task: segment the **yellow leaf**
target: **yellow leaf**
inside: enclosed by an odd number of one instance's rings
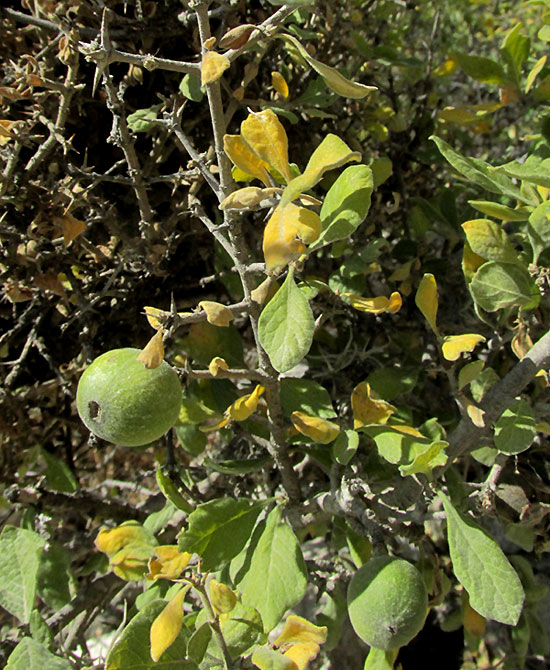
[[[264,305],[275,294],[279,287],[278,283],[273,278],[269,276],[257,287],[251,291],[251,299],[259,305]]]
[[[209,433],[224,427],[230,422],[230,417],[226,416],[219,421],[215,424],[211,425],[203,425],[199,426],[199,430],[204,433]]]
[[[442,352],[445,359],[449,361],[455,361],[460,357],[462,353],[470,352],[481,342],[485,342],[486,338],[477,334],[462,334],[464,335],[452,336],[448,336],[444,337],[442,345]]]
[[[350,161],[359,161],[361,158],[361,153],[352,151],[338,136],[329,133],[314,151],[311,156],[304,172],[290,181],[284,191],[281,200],[281,206],[294,200],[303,192],[308,190],[320,181],[324,173],[328,170],[339,167]]]
[[[316,626],[300,616],[290,615],[285,622],[284,629],[274,643],[275,646],[279,647],[285,644],[294,643],[313,643],[320,645],[326,642],[328,630],[326,626]]]
[[[438,297],[436,280],[432,273],[425,273],[418,288],[415,298],[415,302],[435,334],[439,337],[439,332],[437,328],[436,321],[438,306]]]
[[[281,73],[275,71],[271,73],[272,83],[273,88],[283,97],[286,99],[289,95],[289,88],[287,83],[285,79]]]
[[[149,323],[155,330],[159,330],[163,329],[165,324],[167,320],[171,315],[171,313],[160,309],[149,306],[145,306],[144,310],[147,319]]]
[[[229,365],[223,358],[219,357],[214,357],[210,362],[208,367],[211,374],[215,377],[217,376],[220,370],[225,370],[229,369]]]
[[[141,580],[147,572],[147,566],[154,549],[153,546],[139,543],[133,543],[124,547],[110,558],[109,565],[116,575],[123,579],[128,581],[137,580]]]
[[[393,292],[390,297],[380,296],[373,298],[366,298],[349,293],[341,294],[344,296],[348,297],[352,306],[357,310],[377,314],[385,312],[395,313],[398,312],[402,305],[402,300],[400,294],[397,292]]]
[[[241,136],[257,156],[274,168],[282,175],[287,183],[290,181],[290,169],[288,161],[288,140],[285,130],[275,113],[270,108],[260,112],[251,114],[241,123]]]
[[[213,51],[207,51],[204,55],[201,62],[201,86],[204,86],[213,83],[221,77],[224,71],[230,67],[230,60],[225,56]]]
[[[299,258],[306,250],[305,244],[310,244],[318,238],[321,230],[321,221],[319,215],[310,210],[288,202],[284,207],[279,205],[274,211],[268,222],[264,231],[263,248],[267,271],[271,271],[285,266],[291,261]]]
[[[206,312],[208,322],[215,326],[224,327],[228,326],[233,319],[233,314],[225,305],[212,301],[202,301],[197,305]]]
[[[183,621],[183,602],[190,585],[186,585],[173,597],[153,622],[150,629],[151,657],[154,662],[157,662],[161,656],[173,643],[180,633]]]
[[[252,393],[240,397],[228,408],[227,412],[232,419],[236,421],[243,421],[250,417],[255,412],[257,408],[260,396],[262,395],[265,389],[262,385],[257,385]]]
[[[137,358],[137,360],[144,364],[145,367],[149,369],[154,369],[160,366],[164,358],[163,330],[158,330],[149,341],[145,347],[140,353]]]
[[[55,222],[61,229],[64,241],[65,247],[68,247],[70,243],[84,231],[87,227],[85,223],[77,219],[67,212],[61,217],[56,217]]]
[[[418,437],[426,437],[422,433],[415,428],[414,427],[402,424],[391,424],[391,429],[399,432]]]
[[[366,425],[375,424],[386,424],[390,416],[396,412],[396,408],[384,401],[377,398],[372,391],[368,382],[361,382],[354,388],[351,398],[352,409],[354,417],[354,428],[356,429]]]
[[[223,200],[219,205],[219,209],[224,210],[239,210],[250,209],[258,205],[263,201],[272,198],[276,193],[280,193],[282,189],[276,188],[271,188],[245,187],[232,193]]]
[[[128,521],[113,529],[101,528],[95,540],[95,546],[100,552],[105,553],[108,557],[112,557],[125,546],[137,542],[147,544],[152,544],[151,538],[147,531],[136,521]]]
[[[475,253],[467,242],[465,242],[463,251],[462,268],[467,283],[469,283],[478,269],[486,262],[484,258]]]
[[[278,37],[292,44],[306,62],[323,77],[328,87],[341,96],[356,99],[361,99],[373,92],[377,90],[376,87],[364,85],[356,82],[350,81],[338,72],[335,68],[328,66],[312,57],[297,39],[287,34],[283,34]]]
[[[224,151],[236,167],[245,175],[249,175],[262,181],[266,186],[270,186],[270,181],[268,176],[269,168],[269,164],[256,155],[240,135],[224,135]]]
[[[211,579],[209,583],[209,592],[211,604],[217,612],[223,614],[231,612],[234,608],[237,602],[237,597],[231,588],[222,583],[219,582],[215,579]]]
[[[526,327],[521,324],[518,330],[512,339],[511,346],[512,350],[518,359],[522,359],[533,346],[533,342]]]
[[[476,427],[481,428],[485,428],[485,411],[478,407],[465,396],[461,395],[461,399],[466,408],[466,412],[472,422]]]
[[[318,654],[321,648],[317,644],[310,642],[293,644],[289,649],[285,651],[283,655],[293,661],[299,670],[305,670],[310,661],[312,661]]]
[[[335,440],[340,432],[340,427],[334,423],[317,417],[313,417],[299,411],[294,411],[291,415],[291,419],[294,426],[300,433],[310,438],[315,442],[322,444],[327,444]]]
[[[149,571],[146,577],[151,580],[162,578],[173,580],[178,578],[187,566],[193,554],[186,552],[179,552],[177,545],[162,545],[155,547],[155,553],[158,558],[151,558],[148,565]]]

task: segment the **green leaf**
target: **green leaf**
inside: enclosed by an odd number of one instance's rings
[[[261,617],[257,609],[237,601],[236,605],[227,616],[222,616],[220,620],[222,633],[230,654],[235,659],[248,653],[254,645],[265,641]],[[223,664],[223,657],[215,638],[212,638],[207,647],[208,654],[212,657],[218,657]],[[199,612],[196,623],[196,627],[200,627],[209,617],[204,609]]]
[[[254,665],[261,670],[291,670],[295,665],[292,660],[285,656],[280,652],[267,647],[258,647],[253,654],[251,660]]]
[[[46,481],[50,490],[66,493],[74,493],[78,488],[78,483],[73,473],[68,466],[68,465],[58,458],[41,448],[40,452],[46,463]]]
[[[490,537],[469,517],[459,513],[445,494],[437,492],[443,503],[447,519],[447,534],[451,559],[456,577],[469,594],[471,607],[484,617],[510,625],[517,625],[523,606],[524,593],[519,577],[496,542]]]
[[[529,218],[528,230],[527,230],[530,243],[533,250],[533,263],[537,263],[540,255],[543,251],[550,247],[550,201],[545,201],[538,206],[531,214]]]
[[[186,74],[183,78],[179,86],[180,92],[188,99],[195,102],[200,102],[204,96],[204,92],[201,86],[201,79],[199,75],[193,74]]]
[[[500,219],[505,222],[514,221],[526,221],[529,215],[529,211],[526,207],[516,208],[512,208],[492,201],[478,200],[469,200],[468,203],[474,208],[486,215]]]
[[[528,57],[530,49],[530,39],[522,34],[523,26],[521,23],[517,23],[506,35],[502,43],[500,50],[502,58],[507,65],[516,83],[519,84],[522,66]]]
[[[373,188],[373,175],[371,169],[365,165],[354,165],[347,168],[343,171],[331,187],[325,197],[320,213],[323,228],[319,237],[309,248],[309,252],[332,242],[349,237],[358,227],[365,218],[369,210]]]
[[[389,402],[393,401],[399,395],[412,392],[417,382],[418,370],[413,368],[405,368],[404,367],[384,367],[378,368],[368,375],[367,380],[371,387],[379,397]]]
[[[540,292],[538,287],[524,267],[513,264],[490,261],[481,266],[475,274],[469,286],[474,299],[479,306],[486,311],[493,312],[503,308],[515,306],[531,309],[537,306],[540,299]]]
[[[150,653],[150,631],[152,623],[166,606],[166,601],[160,600],[151,603],[144,607],[127,625],[109,651],[105,664],[105,670],[159,670],[197,670],[198,666],[187,658],[187,643],[191,633],[184,625],[175,640],[162,655],[162,660],[156,664],[152,659]]]
[[[161,103],[148,108],[138,110],[127,117],[127,124],[130,130],[135,133],[146,132],[153,129],[157,125],[153,121],[157,119],[157,115],[162,106]]]
[[[499,261],[506,263],[518,263],[518,256],[506,233],[501,225],[487,219],[476,219],[465,222],[462,226],[472,251],[486,260]]]
[[[550,189],[550,158],[542,158],[539,156],[533,155],[528,157],[524,162],[514,161],[501,165],[495,168],[496,172],[494,174],[503,174],[509,177],[545,187]],[[538,203],[529,203],[533,205]]]
[[[62,545],[56,542],[50,542],[45,551],[41,554],[37,582],[37,591],[41,599],[53,610],[58,610],[70,602],[72,597],[71,586],[74,581],[74,577],[71,568],[71,556],[66,548]]]
[[[359,435],[356,431],[349,429],[340,432],[332,446],[332,452],[334,460],[342,465],[347,465],[353,457],[359,445]]]
[[[299,543],[289,525],[282,520],[280,506],[271,511],[266,520],[256,530],[244,558],[244,563],[239,569],[235,579],[238,589],[243,595],[243,603],[257,609],[261,616],[265,632],[270,633],[279,622],[286,610],[297,604],[305,594],[307,582],[306,570]]]
[[[528,449],[531,445],[536,435],[536,423],[529,403],[524,400],[518,400],[512,404],[509,408],[504,411],[495,424],[495,433],[494,442],[496,447],[501,453],[510,454],[518,454]]]
[[[323,419],[330,419],[336,417],[330,396],[327,390],[317,382],[306,378],[283,378],[280,383],[280,395],[284,417],[289,419],[293,411],[301,411],[312,416],[317,416]]]
[[[190,357],[202,365],[208,366],[213,357],[218,356],[224,359],[230,367],[239,367],[243,365],[243,343],[238,330],[231,325],[223,327],[212,325],[207,321],[191,324],[187,336],[181,341],[181,345]],[[212,380],[216,381],[228,381],[226,380]]]
[[[398,650],[394,650],[386,651],[372,647],[370,647],[366,660],[365,658],[364,670],[391,670],[393,669]]]
[[[71,670],[72,666],[69,661],[53,654],[43,645],[29,637],[24,637],[17,645],[9,657],[5,670],[45,670]]]
[[[311,346],[314,328],[314,319],[309,303],[294,281],[292,268],[290,268],[286,280],[261,313],[259,321],[258,334],[260,342],[267,353],[274,368],[280,372],[284,372],[295,366],[308,352]]]
[[[463,156],[454,151],[447,142],[435,136],[430,137],[436,144],[439,150],[448,162],[461,174],[470,182],[492,193],[497,193],[528,204],[534,204],[531,200],[525,197],[509,178],[493,169],[489,164],[481,160]]]
[[[468,76],[482,83],[493,84],[503,86],[510,83],[501,65],[487,57],[473,56],[460,52],[452,53],[453,58],[457,60],[460,66]]]
[[[188,528],[179,536],[179,550],[197,554],[202,558],[202,567],[204,571],[220,569],[242,550],[250,536],[257,518],[265,502],[255,503],[247,499],[219,498],[198,506],[188,517]]]
[[[40,559],[43,550],[46,544],[45,540],[33,531],[21,529],[11,525],[5,525],[0,536],[0,605],[11,614],[18,618],[21,623],[29,623],[35,597]]]
[[[195,630],[190,639],[188,644],[187,653],[188,657],[193,661],[198,664],[202,662],[212,639],[212,629],[208,621],[205,621],[202,625],[197,622],[195,626]],[[201,610],[202,613],[205,610]]]

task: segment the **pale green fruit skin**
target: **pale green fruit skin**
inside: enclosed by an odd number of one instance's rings
[[[182,390],[180,381],[174,369],[164,361],[156,369],[147,369],[137,358],[141,350],[133,348],[123,348],[109,351],[97,357],[84,372],[78,384],[76,399],[78,412],[83,422],[92,433],[105,440],[123,446],[143,446],[163,436],[176,422],[182,402]]]
[[[350,582],[347,596],[349,617],[356,634],[370,646],[386,651],[397,649],[409,643],[423,627],[428,607],[428,597],[425,585],[420,573],[412,564],[405,560],[387,556],[380,556],[370,560],[357,571]]]

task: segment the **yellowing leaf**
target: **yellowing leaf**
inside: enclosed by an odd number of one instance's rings
[[[370,386],[368,382],[361,382],[354,388],[351,398],[352,409],[354,417],[354,428],[356,429],[366,425],[375,424],[386,424],[390,416],[396,412],[396,408],[384,401],[377,398]]]
[[[252,663],[261,670],[299,670],[295,662],[290,658],[286,657],[281,653],[270,648],[257,646],[251,658]]]
[[[206,312],[208,322],[215,326],[224,327],[228,326],[233,319],[233,314],[225,305],[212,301],[202,301],[197,305]]]
[[[162,655],[171,645],[175,641],[181,630],[183,619],[183,602],[190,585],[186,585],[173,597],[153,622],[150,629],[151,657],[154,662],[158,661]]]
[[[291,419],[294,426],[300,433],[310,438],[315,442],[322,444],[328,444],[336,439],[340,432],[340,427],[335,423],[316,417],[310,416],[300,411],[294,411],[291,415]]]
[[[439,332],[437,328],[436,321],[438,306],[438,297],[436,280],[432,273],[425,273],[418,288],[415,298],[415,302],[435,334],[439,337]]]
[[[300,616],[290,615],[285,622],[284,629],[273,644],[278,647],[291,643],[313,643],[320,645],[326,642],[327,634],[327,626],[316,626]]]
[[[105,553],[108,557],[112,557],[125,546],[134,543],[140,543],[150,545],[152,544],[151,535],[136,521],[128,521],[113,529],[101,528],[95,540],[95,546],[100,552]]]
[[[193,554],[186,552],[180,553],[177,545],[162,545],[155,548],[155,553],[157,558],[151,558],[148,565],[149,571],[146,577],[151,580],[162,578],[173,580],[178,578],[187,566]]]
[[[211,374],[215,377],[217,376],[220,370],[225,370],[229,369],[229,365],[223,358],[219,357],[214,357],[210,362],[208,367]]]
[[[289,88],[287,83],[285,79],[281,73],[275,71],[271,73],[272,83],[273,88],[283,97],[286,99],[289,95]]]
[[[270,108],[260,112],[251,114],[241,123],[241,136],[259,158],[275,168],[284,178],[287,184],[290,180],[290,169],[288,161],[288,140],[285,130],[275,113]]]
[[[249,175],[262,181],[267,187],[271,184],[268,176],[269,166],[267,162],[259,158],[252,150],[240,135],[224,135],[224,151],[233,163],[246,177],[242,180],[247,181],[246,175]]]
[[[284,652],[284,656],[292,660],[296,665],[299,670],[305,670],[310,661],[314,659],[318,654],[321,648],[317,644],[310,642],[293,644],[288,650]]]
[[[281,206],[294,200],[303,192],[308,190],[320,181],[326,171],[332,169],[339,167],[350,161],[359,161],[361,158],[361,154],[350,149],[343,140],[333,134],[328,134],[314,151],[309,160],[304,173],[292,179],[284,190],[281,201]]]
[[[207,51],[204,55],[201,61],[201,86],[204,86],[213,83],[221,77],[224,71],[230,67],[230,60],[225,56],[213,51]]]
[[[457,70],[458,66],[458,61],[451,58],[449,58],[438,66],[432,71],[431,76],[437,77],[448,76],[452,75]]]
[[[283,207],[279,205],[275,210],[269,220],[264,231],[263,248],[267,271],[271,271],[285,266],[291,261],[300,257],[306,250],[305,244],[309,244],[317,239],[321,230],[321,221],[319,215],[311,210],[289,203]]]
[[[251,299],[258,304],[262,305],[268,301],[276,292],[279,286],[278,284],[272,277],[268,276],[258,287],[251,291]]]
[[[149,323],[155,330],[159,330],[163,329],[167,319],[170,317],[171,313],[160,309],[149,306],[145,306],[144,309],[147,319]]]
[[[228,408],[227,412],[232,419],[236,421],[244,421],[256,411],[260,397],[265,390],[263,386],[257,385],[252,393],[240,397]]]
[[[345,293],[341,295],[349,297],[351,305],[357,310],[376,314],[386,312],[394,313],[398,312],[402,305],[402,298],[398,292],[393,292],[390,297],[380,296],[373,298],[366,298],[349,293]]]
[[[463,609],[462,609],[464,629],[471,635],[481,638],[484,636],[486,628],[486,619],[471,607],[467,593],[464,589],[462,593],[462,603]]]
[[[231,588],[222,583],[219,582],[215,579],[211,579],[209,583],[209,592],[211,604],[218,613],[225,614],[231,612],[234,608],[237,602],[237,597]]]
[[[422,433],[415,428],[414,427],[402,424],[391,424],[391,429],[396,430],[400,432],[422,438],[425,437]]]
[[[158,330],[149,341],[145,347],[140,353],[137,358],[137,360],[144,364],[145,367],[149,369],[154,369],[160,366],[164,358],[163,330]]]
[[[287,34],[276,36],[293,45],[294,47],[308,64],[323,77],[328,87],[341,96],[356,99],[361,99],[373,92],[377,90],[376,87],[364,85],[356,82],[350,81],[338,72],[335,68],[328,66],[312,57],[297,39]]]
[[[481,342],[485,342],[486,338],[477,334],[462,334],[464,335],[452,336],[448,336],[444,337],[442,347],[442,352],[445,359],[449,361],[455,361],[460,357],[462,353],[470,352]]]
[[[264,200],[272,198],[276,193],[280,193],[282,189],[276,188],[271,188],[245,187],[232,193],[223,200],[219,205],[219,209],[224,210],[239,210],[250,209],[258,205]]]
[[[546,64],[547,56],[543,55],[537,62],[533,67],[527,76],[526,80],[525,89],[525,93],[529,92],[535,82],[536,79]]]
[[[141,580],[147,572],[147,568],[148,562],[153,552],[153,546],[139,543],[133,543],[124,547],[110,558],[109,565],[116,575],[123,579],[128,581],[137,580]]]
[[[481,265],[486,262],[484,258],[475,253],[467,242],[465,242],[463,251],[462,268],[467,283],[469,283]]]

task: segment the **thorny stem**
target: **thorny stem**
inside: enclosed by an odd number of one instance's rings
[[[210,627],[223,656],[224,666],[225,670],[233,670],[233,661],[228,648],[220,626],[219,618],[215,613],[210,602],[206,587],[203,583],[193,585],[199,594],[204,607],[208,615],[209,623]]]

